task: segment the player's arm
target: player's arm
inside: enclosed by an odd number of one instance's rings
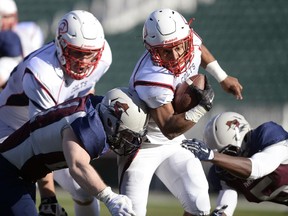
[[[23,84],[23,89],[25,93],[29,99],[29,116],[30,118],[34,116],[35,114],[40,112],[57,104],[56,100],[52,97],[52,94],[51,94],[49,89],[36,79],[30,70],[30,69],[26,68],[25,74],[24,74],[22,82]]]
[[[172,139],[184,133],[194,126],[197,123],[192,121],[187,121],[185,118],[185,113],[175,114],[174,109],[172,105],[172,103],[169,103],[154,109],[150,109],[150,115],[156,123],[160,129],[164,136],[165,135],[168,139]]]
[[[278,166],[282,163],[287,163],[288,161],[288,151],[287,140],[277,143],[265,148],[264,150],[253,155],[250,159],[252,162],[251,174],[248,179],[257,179],[269,174],[275,170],[276,170]]]
[[[185,148],[190,151],[198,158],[202,161],[208,161],[228,171],[232,174],[238,177],[243,178],[247,178],[251,175],[252,169],[252,163],[250,159],[242,157],[237,157],[228,155],[211,150],[203,141],[196,139],[186,139],[188,140],[183,140],[182,144],[181,144],[183,148]]]
[[[112,215],[124,215],[128,216],[131,215],[135,215],[132,209],[132,203],[130,199],[126,196],[117,194],[112,192],[111,188],[107,186],[94,168],[90,164],[91,159],[89,155],[81,146],[79,141],[71,128],[67,128],[63,130],[62,135],[63,139],[62,143],[64,155],[71,175],[78,184],[85,190],[90,194],[94,196],[101,201],[104,202],[107,207]]]
[[[242,157],[229,156],[229,155],[224,154],[216,152],[214,152],[214,158],[210,161],[214,164],[228,171],[232,174],[241,178],[247,178],[251,175],[252,169],[252,163],[250,159]]]
[[[212,102],[214,98],[214,92],[211,87],[206,78],[205,81],[205,89],[201,90],[193,87],[197,96],[199,103],[198,105],[185,112],[177,114],[174,110],[173,106],[171,102],[161,105],[157,106],[157,108],[150,108],[150,114],[153,119],[160,129],[163,134],[169,139],[172,139],[182,134],[187,131],[197,123],[212,107]],[[161,95],[160,98],[165,96]],[[155,98],[154,101],[158,101]]]
[[[243,98],[241,93],[243,88],[241,84],[239,82],[237,78],[230,76],[228,76],[218,63],[217,61],[205,45],[202,44],[201,47],[202,54],[201,55],[201,67],[202,67],[208,72],[219,82],[221,86],[226,92],[231,93],[235,95],[236,99],[241,99]]]

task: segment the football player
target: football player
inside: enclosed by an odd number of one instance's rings
[[[135,92],[128,92],[128,88],[115,88],[106,93],[105,97],[96,96],[92,94],[67,101],[37,114],[29,121],[9,136],[0,146],[0,215],[29,216],[39,216],[35,207],[35,182],[50,172],[68,167],[70,173],[83,190],[105,203],[111,215],[116,216],[122,215],[127,216],[135,215],[132,209],[132,202],[127,196],[114,193],[109,186],[105,184],[97,172],[90,164],[91,160],[99,157],[106,153],[110,148],[116,153],[122,155],[128,155],[134,152],[139,148],[146,133],[147,117],[147,112],[146,105],[140,100]]]
[[[151,118],[148,125],[147,139],[133,159],[126,157],[120,157],[119,164],[120,191],[132,199],[134,210],[138,216],[145,216],[150,182],[154,173],[180,202],[185,212],[184,215],[208,215],[210,211],[210,204],[208,190],[208,183],[200,161],[179,146],[184,138],[183,133],[191,128],[211,109],[214,93],[206,79],[206,86],[204,90],[195,89],[200,100],[200,104],[185,113],[175,114],[172,104],[175,89],[177,84],[185,82],[187,78],[198,73],[200,65],[217,78],[220,83],[236,95],[240,100],[242,87],[236,78],[228,76],[221,68],[213,56],[202,43],[201,39],[181,14],[174,10],[166,8],[153,11],[145,21],[143,29],[143,41],[147,50],[139,60],[135,67],[129,83],[131,89],[135,89],[140,97],[149,107]]]
[[[7,31],[0,31],[0,88],[4,87],[9,77],[10,73],[13,69],[22,59],[22,47],[21,42],[19,37],[15,32],[10,30],[5,30]]]
[[[220,192],[217,201],[217,206],[228,205],[223,215],[232,216],[237,205],[237,198],[238,192],[243,194],[249,202],[258,202],[268,201],[288,206],[288,132],[275,122],[265,122],[254,129],[250,128],[250,125],[245,118],[241,114],[233,112],[224,112],[212,118],[208,123],[204,132],[204,142],[196,139],[188,140],[184,140],[182,146],[192,152],[201,160],[213,163],[213,165],[210,169],[208,178],[212,186]]]
[[[15,52],[13,56],[8,55],[0,58],[0,87],[3,88],[7,81],[13,68],[18,65],[21,60],[33,51],[39,48],[43,45],[44,41],[44,35],[40,27],[37,23],[30,21],[18,22],[18,11],[17,6],[14,0],[0,0],[0,26],[1,32],[6,31],[12,31],[16,33],[19,38],[15,40],[15,37],[7,37],[5,43],[9,44],[9,48],[13,50],[13,47],[21,46],[21,52],[17,53],[17,57],[15,57]],[[2,44],[3,42],[3,38],[1,38]],[[20,45],[18,42],[20,38]]]
[[[79,10],[74,10],[64,15],[59,22],[56,33],[55,40],[43,46],[26,57],[18,66],[14,68],[6,86],[0,94],[0,137],[2,141],[9,135],[16,130],[37,113],[72,98],[85,95],[89,93],[93,93],[96,82],[104,75],[112,63],[112,54],[108,43],[105,39],[102,26],[95,16],[87,11]],[[94,197],[82,190],[69,174],[68,169],[54,172],[54,179],[66,190],[70,192],[74,201],[75,211],[75,215],[99,215],[99,203]],[[57,202],[52,174],[49,174],[43,179],[37,182],[41,197],[40,215],[50,214],[53,215],[66,215],[62,211]]]

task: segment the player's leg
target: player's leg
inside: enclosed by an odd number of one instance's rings
[[[137,216],[144,216],[146,215],[149,190],[150,183],[155,170],[161,161],[161,156],[158,151],[156,156],[156,148],[143,148],[145,149],[140,149],[135,157],[131,156],[132,157],[118,157],[118,165],[119,183],[120,193],[128,196],[132,201],[133,205],[133,209]]]
[[[58,170],[53,172],[55,181],[66,191],[70,193],[74,201],[74,203],[75,215],[78,216],[82,215],[89,216],[95,216],[100,215],[100,204],[98,200],[94,197],[89,194],[80,187],[70,174],[68,169],[61,169],[63,170]]]
[[[175,145],[174,154],[165,160],[158,168],[155,173],[158,177],[165,185],[171,192],[180,202],[184,209],[186,213],[183,215],[209,215],[210,209],[210,201],[208,191],[208,183],[203,169],[200,161],[197,159],[189,152],[177,145]]]

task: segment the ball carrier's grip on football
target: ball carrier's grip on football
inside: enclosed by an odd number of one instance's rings
[[[199,102],[199,105],[203,107],[206,111],[210,111],[212,107],[214,98],[215,95],[213,90],[207,79],[206,74],[205,76],[205,86],[203,90],[199,88],[198,87],[193,85],[193,81],[189,79],[186,80],[187,85],[188,84],[192,91],[194,91]],[[189,84],[190,83],[192,84]]]
[[[214,92],[211,86],[208,82],[208,80],[206,76],[205,77],[205,88],[202,90],[192,84],[188,86],[190,87],[192,91],[194,91],[197,98],[199,102],[199,104],[193,108],[192,108],[186,112],[185,113],[185,119],[197,123],[212,107],[212,105],[214,97]],[[188,83],[186,80],[187,84],[191,81],[188,81]]]

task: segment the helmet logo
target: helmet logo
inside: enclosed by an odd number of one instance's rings
[[[228,131],[230,128],[235,129],[235,128],[239,128],[240,124],[238,120],[236,119],[235,119],[231,121],[227,121],[226,124],[229,128],[228,127]]]
[[[129,109],[129,107],[127,103],[122,103],[118,101],[117,100],[114,104],[114,112],[117,118],[120,119],[122,114],[123,114],[124,111],[128,116],[127,110]],[[111,103],[113,101],[112,99]]]
[[[59,35],[60,35],[64,34],[68,32],[68,23],[66,19],[63,19],[59,25],[58,30]]]
[[[179,39],[176,37],[168,40],[164,40],[163,43],[164,44],[170,43],[174,41],[177,41]]]
[[[243,130],[245,128],[245,124],[244,123],[241,127],[240,124],[240,122],[236,119],[235,119],[231,121],[227,121],[226,124],[228,126],[228,130],[231,129],[235,131],[235,136],[233,137],[236,141],[236,142],[240,140],[241,139],[241,135],[240,134]]]

